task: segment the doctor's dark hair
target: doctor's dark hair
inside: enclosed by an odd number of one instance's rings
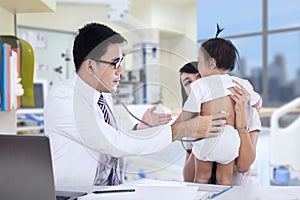
[[[106,53],[108,45],[117,43],[121,44],[127,42],[125,38],[107,26],[102,24],[96,23],[89,23],[91,24],[86,24],[83,28],[79,29],[79,32],[75,38],[73,48],[73,58],[76,70],[77,73],[83,61],[88,58],[99,58]]]
[[[201,48],[201,49],[206,51],[206,53],[204,53],[206,61],[210,58],[214,58],[216,61],[216,65],[218,69],[222,69],[231,71],[235,68],[235,64],[237,63],[239,58],[239,54],[236,48],[232,43],[230,40],[226,40],[222,38],[212,38],[202,43]]]
[[[198,62],[196,61],[191,62],[187,63],[179,69],[180,75],[183,73],[195,74],[199,74],[200,76],[198,69]],[[181,78],[180,79],[181,92],[182,100],[182,106],[183,106],[188,97],[186,93],[182,83]]]

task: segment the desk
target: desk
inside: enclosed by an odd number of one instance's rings
[[[180,182],[165,181],[161,181],[145,179],[143,180],[124,184],[119,186],[103,187],[90,187],[82,188],[76,191],[85,191],[90,193],[83,197],[77,198],[80,200],[113,200],[117,199],[124,200],[141,200],[139,199],[147,200],[160,199],[165,200],[169,199],[176,200],[207,200],[210,194],[211,194],[226,188],[226,186],[221,186],[205,184],[200,184]],[[213,199],[216,200],[289,200],[293,200],[300,199],[300,187],[281,187],[277,186],[265,187],[246,187],[234,186],[233,188]],[[135,192],[114,193],[104,194],[93,194],[92,191],[96,190],[119,189],[123,189],[134,188]],[[61,188],[65,190],[69,188]]]
[[[215,200],[242,200],[240,199],[247,200],[295,200],[300,199],[300,187],[287,186],[285,187],[276,186],[266,187],[241,187],[237,186],[219,196],[219,197],[215,198]]]

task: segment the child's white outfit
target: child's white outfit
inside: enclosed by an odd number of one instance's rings
[[[191,93],[188,98],[184,105],[183,110],[190,112],[196,112],[200,113],[201,109],[201,104],[216,99],[230,95],[232,93],[227,89],[232,87],[237,86],[232,80],[235,80],[241,84],[247,91],[251,95],[248,103],[249,131],[254,130],[260,130],[261,126],[258,114],[255,109],[251,107],[259,101],[260,95],[253,90],[253,86],[247,80],[232,76],[227,75],[213,75],[209,76],[199,79],[191,84]],[[220,135],[216,137],[207,138],[193,143],[192,151],[195,157],[200,160],[205,161],[215,162],[223,164],[227,164],[235,159],[238,155],[240,144],[240,138],[238,133],[236,129],[229,125],[225,125]]]

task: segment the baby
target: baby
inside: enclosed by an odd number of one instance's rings
[[[228,73],[234,69],[238,53],[234,45],[228,40],[222,39],[217,37],[208,40],[202,44],[199,53],[199,60],[198,69],[202,78],[192,83],[192,87],[191,92],[184,106],[181,114],[178,118],[185,120],[191,118],[194,112],[198,112],[202,115],[209,115],[218,113],[222,111],[229,113],[227,120],[227,124],[223,127],[221,134],[219,136],[205,139],[193,143],[192,151],[195,157],[195,182],[208,183],[211,176],[212,166],[213,162],[217,162],[217,169],[216,174],[217,184],[228,185],[232,185],[232,177],[235,160],[238,156],[240,141],[239,134],[248,134],[248,127],[243,127],[238,130],[235,127],[235,120],[234,103],[229,96],[231,93],[228,88],[239,86],[232,81],[236,81],[244,87],[250,95],[248,110],[254,113],[254,108],[258,109],[261,105],[261,99],[259,94],[254,91],[252,85],[246,80],[228,75]],[[260,121],[256,117],[257,126],[260,127]],[[217,35],[222,31],[218,29]]]

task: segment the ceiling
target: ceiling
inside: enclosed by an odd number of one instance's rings
[[[71,3],[78,4],[111,4],[115,2],[129,2],[129,4],[131,0],[57,0],[58,3],[68,3],[73,4]],[[156,1],[163,2],[171,4],[184,5],[192,4],[192,3],[196,4],[197,0],[153,0],[151,1]]]
[[[196,4],[197,0],[157,0],[161,2],[163,2],[161,1],[172,4],[183,5]]]

